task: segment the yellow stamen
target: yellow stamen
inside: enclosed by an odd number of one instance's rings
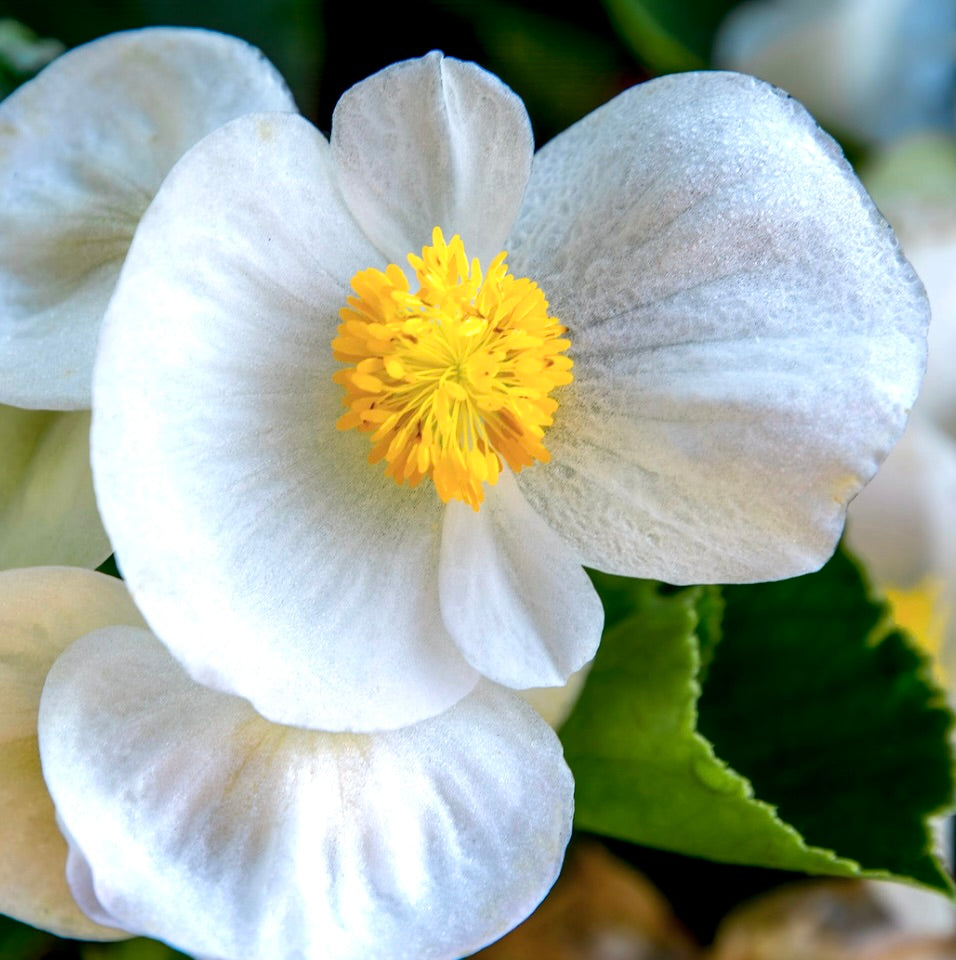
[[[408,258],[420,287],[412,294],[405,274],[397,265],[360,271],[351,280],[355,293],[340,312],[341,323],[332,345],[334,357],[350,366],[335,373],[334,380],[344,387],[347,412],[336,422],[340,431],[353,428],[371,434],[370,463],[386,460],[386,475],[414,487],[429,475],[441,500],[460,499],[477,510],[483,498],[483,483],[495,484],[504,462],[516,472],[536,461],[546,463],[550,455],[541,441],[558,405],[550,391],[573,380],[565,327],[547,313],[548,304],[540,288],[530,280],[509,275],[503,251],[493,259],[484,277],[477,259],[469,262],[458,234],[448,244],[436,226],[431,246]]]
[[[944,685],[947,680],[940,658],[947,622],[951,613],[944,598],[944,584],[937,578],[927,577],[908,589],[887,587],[885,593],[890,605],[894,621],[912,636],[923,651],[932,657],[937,681]]]

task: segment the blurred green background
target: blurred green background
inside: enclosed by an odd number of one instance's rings
[[[700,0],[612,0],[574,5],[572,13],[554,14],[555,5],[545,0],[466,2],[450,0],[370,6],[337,0],[256,0],[115,0],[109,3],[79,3],[62,0],[2,0],[0,15],[20,20],[40,36],[54,38],[71,47],[116,30],[159,24],[202,26],[238,35],[260,47],[288,79],[303,113],[327,131],[332,109],[342,90],[389,63],[438,48],[449,55],[477,61],[503,78],[526,102],[541,143],[625,87],[653,73],[707,66],[714,31],[732,2]]]

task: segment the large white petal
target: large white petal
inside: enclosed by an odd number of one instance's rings
[[[175,168],[142,223],[105,322],[96,373],[93,442],[94,475],[103,518],[130,588],[153,628],[198,681],[247,697],[271,720],[324,729],[380,729],[404,725],[439,712],[468,693],[478,676],[457,651],[440,618],[437,583],[441,506],[432,489],[399,488],[368,460],[368,438],[334,427],[342,411],[331,346],[353,272],[382,261],[356,228],[331,181],[329,145],[305,120],[279,114],[239,119],[203,141]]]
[[[0,449],[3,453],[0,463],[0,569],[48,564],[66,564],[93,568],[100,565],[112,552],[100,519],[94,496],[89,457],[90,412],[80,411],[58,412],[36,411],[0,405]]]
[[[457,958],[478,949],[522,920],[544,896],[558,871],[571,826],[572,782],[554,733],[519,698],[486,683],[450,711],[413,727],[376,735],[330,734],[272,725],[241,700],[193,684],[145,630],[103,630],[83,638],[56,663],[43,694],[40,727],[44,773],[86,878],[76,877],[107,913],[128,928],[168,941],[189,953],[232,960],[308,960]]]
[[[512,688],[560,686],[595,656],[603,625],[603,607],[575,552],[565,544],[527,503],[509,470],[504,472],[495,486],[486,489],[486,498],[479,512],[457,500],[445,507],[439,579],[442,613],[451,634],[469,662],[485,676]]]
[[[0,572],[0,800],[0,912],[63,936],[91,939],[110,939],[124,935],[97,925],[79,911],[64,879],[68,850],[57,826],[53,806],[41,773],[37,737],[37,715],[43,683],[56,657],[76,638],[92,630],[115,624],[143,624],[122,582],[90,571],[59,567],[43,567]]]
[[[235,38],[203,30],[158,28],[109,35],[64,55],[0,104],[0,369],[0,402],[47,409],[89,408],[91,371],[98,327],[138,221],[171,166],[199,138],[239,115],[259,111],[292,111],[295,107],[281,77],[256,49]]]
[[[477,257],[484,265],[500,251],[517,214],[530,170],[533,145],[530,123],[521,100],[496,77],[473,64],[431,53],[426,57],[394,64],[351,88],[341,98],[334,112],[331,141],[341,188],[356,219],[389,262],[405,266],[407,255],[430,243],[433,228],[440,225],[447,239],[459,233],[470,257]]]
[[[829,555],[842,527],[845,505],[874,471],[901,431],[922,375],[928,309],[920,283],[836,147],[794,100],[752,78],[731,74],[685,74],[652,81],[626,92],[552,141],[537,155],[527,197],[511,245],[511,266],[541,283],[557,316],[569,327],[576,382],[561,390],[554,426],[546,437],[552,463],[523,471],[517,478],[531,503],[560,534],[578,547],[584,562],[606,570],[679,582],[753,580],[794,575],[815,568]]]

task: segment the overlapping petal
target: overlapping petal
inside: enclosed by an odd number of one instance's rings
[[[553,729],[559,730],[572,712],[580,696],[592,664],[588,664],[580,670],[574,673],[562,687],[541,687],[524,689],[517,692]]]
[[[133,593],[149,622],[198,680],[247,697],[271,720],[328,729],[378,729],[402,725],[439,712],[469,691],[479,676],[459,654],[440,617],[437,576],[442,514],[431,489],[403,490],[367,465],[367,441],[334,427],[342,406],[330,345],[353,272],[381,259],[355,225],[334,185],[328,143],[297,116],[244,117],[207,138],[173,172],[141,225],[107,317],[96,377],[93,452],[101,511]]]
[[[442,615],[465,658],[485,676],[511,687],[562,686],[569,676],[593,658],[602,634],[603,614],[601,603],[577,556],[528,505],[510,472],[505,472],[489,493],[481,510],[477,513],[462,502],[448,503],[444,517],[439,582]]]
[[[610,571],[680,582],[754,580],[796,575],[823,563],[840,533],[846,504],[875,470],[902,430],[922,373],[928,312],[921,285],[837,149],[796,102],[754,79],[728,73],[663,77],[628,91],[552,141],[537,155],[524,206],[510,244],[513,268],[536,275],[571,338],[576,380],[566,391],[548,439],[552,463],[517,477],[530,502],[555,529],[577,547],[584,562]]]
[[[89,456],[89,438],[90,415],[88,411],[37,411],[0,405],[0,448],[4,452],[0,464],[0,569],[59,563],[95,568],[105,561],[112,551],[99,517],[94,495]]]
[[[521,100],[495,76],[475,65],[432,53],[422,59],[405,61],[378,73],[348,90],[335,107],[331,141],[339,183],[353,215],[387,260],[405,266],[405,256],[427,244],[436,225],[449,237],[459,233],[469,254],[486,264],[501,250],[518,211],[530,169],[533,146],[530,122]]]
[[[51,567],[10,570],[0,574],[0,747],[0,912],[64,936],[91,939],[112,939],[125,934],[97,925],[80,912],[64,879],[68,848],[58,829],[54,809],[41,773],[37,737],[37,715],[43,683],[54,660],[73,640],[87,632],[112,624],[142,625],[142,621],[121,581],[81,569]]]
[[[148,632],[120,628],[92,633],[79,641],[54,665],[44,693],[39,724],[44,772],[71,842],[75,883],[121,925],[168,941],[193,954],[226,958],[396,958],[448,960],[470,953],[514,926],[539,903],[556,876],[570,831],[572,783],[554,733],[518,697],[486,683],[443,716],[400,731],[373,735],[327,734],[271,725],[241,700],[194,685]]]
[[[157,28],[110,35],[64,55],[5,100],[0,108],[0,275],[0,402],[39,409],[81,409],[89,406],[91,371],[98,327],[138,221],[170,168],[202,136],[237,116],[259,110],[292,111],[295,107],[281,77],[256,49],[239,40],[204,30]]]

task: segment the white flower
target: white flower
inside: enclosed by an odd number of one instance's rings
[[[55,659],[78,636],[105,626],[124,624],[142,628],[143,622],[121,581],[85,570],[53,566],[0,572],[0,699],[3,703],[0,723],[0,912],[63,936],[87,939],[109,939],[124,935],[96,924],[80,911],[69,892],[64,874],[68,848],[57,828],[54,810],[41,774],[37,735],[37,711],[44,680]]]
[[[758,0],[737,6],[724,23],[715,41],[714,62],[720,66],[752,73],[784,88],[803,102],[821,122],[865,142],[882,141],[924,128],[953,129],[956,124],[956,0]]]
[[[824,562],[841,531],[846,503],[870,477],[901,431],[921,377],[927,309],[922,287],[838,150],[795,102],[755,79],[726,73],[669,76],[629,90],[533,154],[530,127],[521,103],[500,81],[475,66],[434,55],[393,66],[346,92],[336,109],[330,143],[299,117],[266,115],[239,119],[202,141],[176,166],[141,223],[104,325],[94,387],[93,461],[101,510],[132,592],[152,627],[197,681],[246,697],[271,720],[322,729],[385,730],[437,714],[467,694],[482,675],[513,688],[557,685],[595,653],[603,614],[582,566],[676,582],[743,581],[796,575]],[[459,242],[492,281],[474,300],[452,259]],[[431,480],[445,450],[460,451],[462,468]],[[407,292],[399,265],[430,244]],[[502,248],[515,278],[515,282],[491,262]],[[485,441],[502,430],[505,450]]]
[[[138,221],[173,163],[201,137],[244,112],[295,110],[283,80],[257,50],[239,40],[203,30],[151,29],[110,35],[64,55],[0,104],[0,450],[0,568],[55,562],[97,566],[111,551],[96,510],[90,475],[88,441],[92,364],[98,329]]]
[[[859,554],[879,585],[888,592],[898,618],[939,660],[951,698],[956,698],[956,375],[956,140],[940,136],[907,138],[880,153],[864,174],[875,198],[896,228],[906,252],[926,286],[932,310],[927,371],[921,394],[903,437],[873,481],[850,506],[847,532],[850,545]]]
[[[899,140],[878,153],[863,170],[864,181],[898,233],[904,249],[925,284],[932,311],[926,378],[906,431],[874,479],[850,505],[846,538],[891,604],[893,616],[934,659],[936,679],[947,693],[951,706],[956,702],[956,375],[956,138],[924,135]],[[929,892],[886,883],[870,883],[898,925],[938,934],[956,931],[956,912],[949,900]],[[936,821],[936,854],[952,869],[952,823]]]
[[[530,707],[510,692],[484,682],[449,712],[411,728],[375,735],[332,734],[277,726],[257,715],[245,701],[194,684],[146,629],[120,581],[71,568],[35,568],[0,573],[0,690],[5,706],[0,722],[0,853],[0,910],[63,935],[100,940],[134,932],[162,939],[192,954],[232,960],[339,960],[365,958],[457,960],[496,939],[524,919],[544,896],[557,875],[571,828],[572,782],[555,735]]]

